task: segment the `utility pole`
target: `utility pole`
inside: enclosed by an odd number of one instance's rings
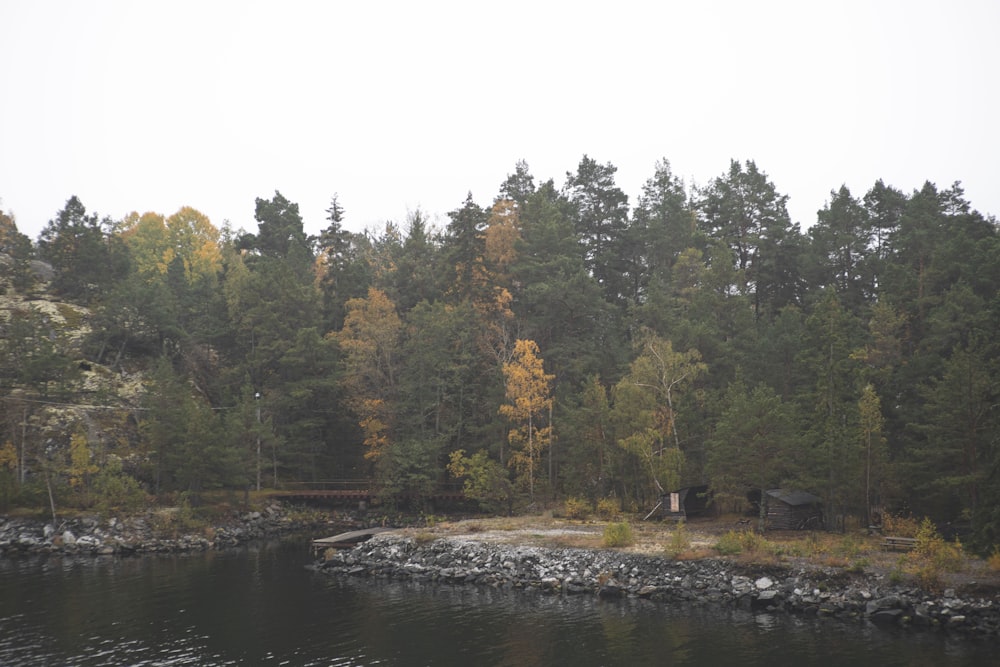
[[[258,390],[254,395],[256,406],[257,432],[256,443],[256,489],[259,493],[261,489],[261,410],[260,403],[261,395]]]

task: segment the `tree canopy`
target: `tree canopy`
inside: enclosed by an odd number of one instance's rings
[[[878,180],[864,193],[836,184],[813,220],[791,221],[780,187],[752,160],[736,161],[702,187],[687,186],[663,159],[633,200],[615,183],[616,167],[584,155],[562,184],[537,178],[519,161],[485,206],[466,193],[440,226],[418,210],[377,230],[349,231],[349,210],[335,193],[316,237],[309,236],[298,205],[278,192],[255,201],[253,232],[216,226],[194,208],[102,218],[71,196],[34,242],[18,232],[13,217],[0,212],[0,281],[20,299],[0,324],[0,378],[13,397],[5,397],[0,445],[25,486],[42,470],[65,477],[67,493],[78,492],[106,469],[160,492],[350,478],[369,478],[389,493],[460,481],[483,504],[497,509],[574,494],[645,507],[675,487],[706,483],[735,508],[749,491],[787,484],[821,496],[833,521],[862,520],[903,508],[973,527],[984,549],[997,541],[1000,465],[1000,233],[996,219],[972,209],[958,182],[943,188],[928,182],[909,194]],[[45,431],[41,408],[21,399],[86,392],[82,368],[94,365],[144,378],[148,398],[110,444],[95,421],[60,435]],[[44,288],[63,303],[56,315],[28,297]],[[79,321],[81,334],[67,334],[67,323]],[[61,441],[66,457],[51,454]]]

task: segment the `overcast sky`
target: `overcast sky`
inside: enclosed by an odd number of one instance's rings
[[[676,174],[701,186],[727,171],[730,159],[752,159],[790,199],[789,212],[804,228],[843,182],[860,198],[878,178],[909,193],[928,179],[943,188],[960,179],[974,208],[1000,216],[1000,2],[993,0],[786,2],[719,1],[651,2],[392,2],[54,1],[4,0],[0,6],[0,208],[14,214],[20,230],[33,238],[73,194],[91,211],[118,219],[132,211],[171,214],[186,205],[201,210],[215,223],[253,230],[255,197],[271,198],[276,190],[299,205],[309,234],[321,231],[332,194],[338,193],[350,230],[402,222],[417,208],[442,225],[470,190],[478,204],[489,205],[519,158],[527,161],[537,182],[553,177],[560,187],[583,155],[618,167],[617,182],[633,203],[659,158],[668,158]]]

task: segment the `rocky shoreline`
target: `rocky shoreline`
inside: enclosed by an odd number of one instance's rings
[[[237,512],[219,524],[195,530],[185,530],[169,512],[162,510],[124,518],[112,517],[103,519],[96,516],[68,519],[57,524],[30,519],[0,517],[0,557],[11,557],[46,554],[87,555],[102,556],[153,553],[176,553],[202,551],[232,547],[253,540],[306,530],[329,522],[310,515],[305,515],[279,503],[272,503],[261,510]]]
[[[977,597],[946,590],[939,596],[908,585],[895,584],[882,575],[849,573],[831,568],[798,568],[781,565],[748,565],[721,558],[684,561],[605,550],[519,546],[452,537],[427,541],[394,533],[382,533],[348,551],[328,552],[325,559],[315,564],[315,570],[333,575],[383,578],[532,590],[555,595],[594,595],[606,598],[636,597],[667,604],[726,605],[753,611],[808,615],[898,627],[922,628],[1000,639],[1000,601],[994,597]]]

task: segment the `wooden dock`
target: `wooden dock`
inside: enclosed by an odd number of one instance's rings
[[[376,527],[343,533],[329,537],[317,539],[313,540],[312,544],[314,553],[328,548],[339,549],[345,549],[352,548],[362,542],[366,541],[376,534],[393,530],[393,528],[383,527]]]

